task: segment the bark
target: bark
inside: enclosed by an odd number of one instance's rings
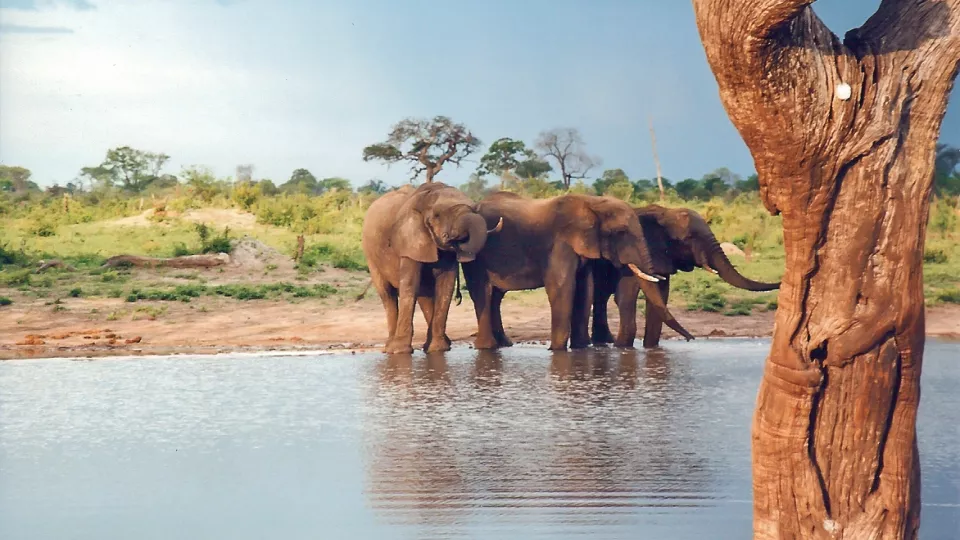
[[[225,265],[230,261],[229,255],[225,254],[203,254],[199,255],[192,255],[169,258],[156,258],[127,255],[120,255],[111,257],[104,262],[103,267],[114,267],[127,265],[139,267],[197,268],[207,268]]]
[[[920,519],[920,476],[916,429],[924,335],[922,256],[934,168],[935,146],[960,59],[960,0],[883,0],[875,15],[840,41],[813,13],[811,0],[693,0],[697,21],[707,58],[718,82],[721,101],[754,156],[766,208],[783,216],[786,269],[780,289],[773,341],[758,396],[753,425],[754,538],[916,538]],[[843,81],[853,89],[849,100],[838,99],[834,89]]]

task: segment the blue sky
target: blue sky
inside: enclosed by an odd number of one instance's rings
[[[753,171],[753,160],[720,104],[715,81],[705,61],[689,0],[500,0],[472,1],[402,0],[0,0],[0,162],[29,167],[41,185],[70,182],[82,166],[97,164],[109,147],[124,145],[171,154],[168,173],[193,164],[210,166],[220,176],[232,175],[236,164],[253,163],[256,176],[285,182],[294,168],[307,167],[318,177],[343,176],[359,184],[373,177],[395,184],[406,181],[407,167],[362,162],[362,147],[384,139],[391,125],[403,117],[445,115],[465,124],[486,143],[505,136],[532,142],[540,130],[568,126],[580,128],[589,152],[601,157],[603,168],[622,168],[633,178],[654,176],[647,117],[653,115],[664,176],[675,180],[699,176],[722,165],[745,175]],[[880,0],[819,0],[814,8],[838,34],[859,24],[874,11]],[[960,145],[960,105],[954,97],[943,127],[943,141]],[[476,166],[466,162],[462,169],[445,169],[437,179],[454,184],[463,183]]]

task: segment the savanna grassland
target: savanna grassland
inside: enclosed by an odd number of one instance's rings
[[[85,190],[76,186],[4,190],[0,177],[0,358],[64,355],[90,355],[283,348],[360,347],[382,344],[386,333],[382,307],[372,288],[359,302],[356,298],[369,281],[360,243],[360,231],[366,207],[389,188],[374,180],[355,191],[343,178],[317,179],[301,168],[279,187],[269,180],[218,179],[205,169],[192,168],[175,177],[165,174],[137,191],[104,182]],[[768,214],[759,200],[756,177],[743,179],[723,169],[696,179],[665,183],[665,205],[690,207],[704,216],[721,242],[727,242],[731,260],[745,276],[762,281],[778,281],[783,273],[784,253],[780,217]],[[753,293],[733,288],[712,274],[698,270],[673,277],[669,304],[679,320],[696,336],[723,335],[755,336],[771,334],[778,292]],[[960,211],[956,194],[938,193],[932,201],[924,260],[928,333],[960,334]],[[501,187],[533,197],[548,197],[569,191],[611,195],[639,205],[661,201],[655,180],[631,180],[619,169],[607,170],[594,183],[549,181],[543,171],[525,178],[505,172]],[[546,297],[542,290],[508,293],[502,310],[507,332],[518,341],[544,341],[550,333]],[[104,267],[105,260],[118,254],[167,257],[227,252],[230,262],[214,268],[164,268]],[[449,334],[454,341],[469,341],[477,326],[463,280],[463,304],[451,308]],[[491,188],[477,175],[460,188],[477,200]],[[423,319],[416,316],[417,339],[423,339]],[[305,244],[302,257],[296,258],[299,235]],[[616,324],[616,309],[611,309],[611,324]],[[0,175],[11,177],[9,166]],[[677,337],[666,328],[665,337]]]

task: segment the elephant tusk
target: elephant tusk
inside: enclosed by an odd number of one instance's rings
[[[705,264],[704,263],[703,268],[710,272],[715,273],[713,274],[718,274],[718,272],[707,264]]]
[[[503,223],[503,219],[504,218],[500,217],[498,222],[494,229],[487,231],[487,234],[491,234],[500,232],[502,229]]]
[[[653,282],[658,282],[661,280],[656,277],[652,276],[641,271],[635,264],[629,263],[628,266],[632,272],[636,275],[641,279]]]

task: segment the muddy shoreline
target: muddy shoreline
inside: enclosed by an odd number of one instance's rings
[[[63,357],[100,357],[146,355],[247,353],[273,351],[379,351],[387,335],[381,302],[369,298],[358,302],[349,300],[289,302],[281,301],[242,302],[229,299],[213,298],[191,303],[170,302],[159,305],[163,312],[155,315],[143,314],[130,304],[118,299],[78,299],[64,299],[61,309],[54,310],[40,302],[8,306],[0,310],[0,360]],[[699,339],[715,337],[767,337],[772,335],[774,316],[773,311],[759,311],[747,316],[728,316],[718,313],[690,312],[674,307],[676,317]],[[549,311],[544,298],[522,297],[512,300],[508,297],[502,306],[506,332],[518,344],[547,344],[549,337]],[[960,306],[944,305],[926,309],[927,335],[960,339]],[[455,344],[471,346],[477,328],[472,305],[467,301],[451,308],[447,333]],[[425,324],[419,311],[415,320],[414,348],[423,344]],[[664,328],[664,340],[682,339],[669,328]],[[616,310],[612,308],[610,325],[616,331]]]

